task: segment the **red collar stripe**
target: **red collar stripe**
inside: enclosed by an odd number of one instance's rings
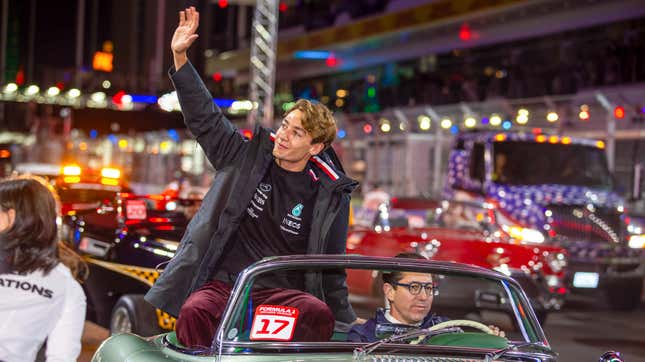
[[[276,134],[272,132],[270,134],[270,139],[271,141],[275,141],[276,137]]]
[[[319,179],[313,170],[309,169],[309,172],[311,176],[314,181],[318,181]]]
[[[315,156],[310,159],[314,162],[314,163],[320,167],[331,179],[335,181],[339,179],[339,177],[337,173],[326,163],[318,156]]]

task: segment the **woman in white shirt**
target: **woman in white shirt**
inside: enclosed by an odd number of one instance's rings
[[[0,361],[8,362],[21,361],[32,361],[46,339],[47,343],[45,355],[47,361],[76,361],[81,349],[81,337],[84,323],[86,303],[84,292],[66,265],[61,262],[62,251],[58,247],[56,218],[57,204],[55,194],[43,180],[32,176],[0,180],[0,264],[0,318]]]

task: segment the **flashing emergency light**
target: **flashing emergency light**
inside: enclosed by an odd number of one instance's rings
[[[80,166],[76,165],[65,165],[62,170],[62,174],[65,176],[80,176],[81,172],[81,170]]]
[[[101,169],[101,176],[105,178],[119,179],[121,175],[121,171],[119,169],[115,168],[106,167]]]
[[[614,117],[617,119],[623,119],[625,116],[625,111],[624,107],[620,106],[616,106],[614,110]]]

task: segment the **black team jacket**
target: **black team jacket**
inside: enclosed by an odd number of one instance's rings
[[[189,224],[176,253],[145,297],[148,302],[176,317],[182,305],[191,293],[213,279],[219,265],[218,261],[226,245],[234,239],[241,220],[256,188],[274,160],[272,153],[274,138],[270,130],[257,126],[250,141],[244,138],[214,103],[205,85],[192,65],[188,62],[177,71],[171,68],[170,77],[177,92],[186,125],[202,147],[208,159],[217,171],[210,189],[205,196],[201,207]],[[348,224],[350,193],[358,186],[357,182],[344,175],[333,151],[329,149],[319,156],[313,157],[309,162],[319,185],[307,247],[307,254],[341,254],[345,252]],[[338,321],[350,323],[357,317],[347,299],[348,293],[344,273],[323,274],[308,273],[314,275],[304,279],[307,291],[327,303]],[[333,165],[332,160],[337,163],[337,167]]]

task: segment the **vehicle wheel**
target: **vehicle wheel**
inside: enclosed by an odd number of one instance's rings
[[[639,306],[641,301],[641,296],[643,289],[643,282],[639,277],[638,279],[620,280],[608,285],[606,292],[607,292],[607,300],[611,309],[614,310],[632,310]]]
[[[155,335],[163,332],[158,325],[155,309],[143,299],[143,295],[134,295],[130,294],[121,296],[115,305],[112,311],[110,321],[110,334],[133,333],[145,337]]]

